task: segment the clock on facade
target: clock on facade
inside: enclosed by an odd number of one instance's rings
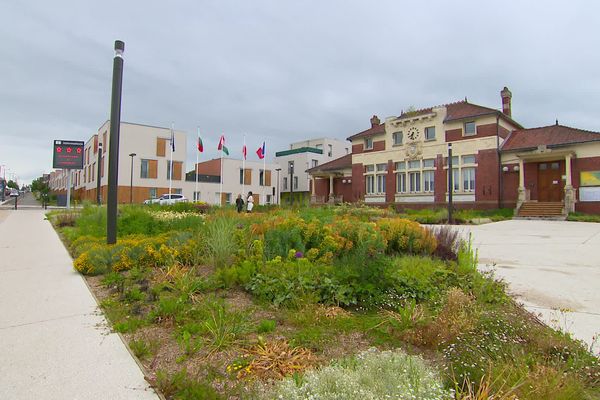
[[[408,131],[407,135],[410,140],[416,140],[419,136],[419,130],[415,127],[411,127]]]

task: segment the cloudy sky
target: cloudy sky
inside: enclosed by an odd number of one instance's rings
[[[121,120],[167,127],[174,121],[176,128],[188,132],[188,170],[195,159],[194,142],[198,125],[205,145],[204,159],[215,157],[219,134],[224,133],[232,155],[240,157],[243,133],[251,154],[265,139],[268,159],[294,141],[325,136],[342,139],[369,127],[369,118],[375,113],[383,119],[411,106],[419,108],[465,99],[484,106],[501,108],[499,92],[506,85],[513,92],[513,117],[526,127],[550,125],[558,118],[561,124],[600,132],[600,34],[600,2],[585,1],[509,1],[415,1],[301,0],[125,1],[5,0],[0,5],[0,164],[25,183],[51,170],[51,144],[54,139],[87,140],[109,116],[114,40],[119,39],[126,43]]]

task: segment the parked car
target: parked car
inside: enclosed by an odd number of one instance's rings
[[[19,191],[15,189],[12,189],[10,192],[10,197],[18,197],[19,195]]]
[[[186,198],[181,194],[166,194],[154,199],[149,199],[144,201],[144,204],[150,204],[171,205],[180,202],[187,202],[187,198]]]

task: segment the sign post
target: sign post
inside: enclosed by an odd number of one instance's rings
[[[70,210],[71,184],[71,169],[83,169],[84,147],[84,141],[54,140],[53,151],[53,169],[62,169],[67,171],[67,197],[66,208]]]

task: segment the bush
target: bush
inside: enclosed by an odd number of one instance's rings
[[[206,238],[205,244],[207,248],[206,251],[211,260],[216,268],[220,268],[231,265],[239,247],[235,239],[235,235],[237,227],[234,219],[227,216],[218,216],[207,224],[204,234]]]
[[[280,382],[261,398],[268,399],[279,398],[291,400],[296,399],[319,399],[323,400],[334,399],[430,399],[449,399],[454,398],[452,392],[444,389],[442,381],[436,372],[425,364],[421,358],[416,356],[410,356],[399,350],[382,352],[372,349],[359,354],[353,358],[347,359],[313,371],[309,371],[301,378],[287,378]]]
[[[416,222],[398,218],[391,219],[385,218],[378,221],[377,224],[387,242],[386,252],[389,254],[432,254],[436,248],[435,238],[431,234],[431,232],[421,226]]]

